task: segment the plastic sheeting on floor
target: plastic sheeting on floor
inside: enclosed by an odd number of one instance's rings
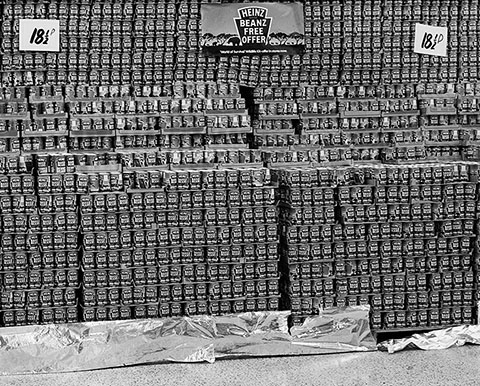
[[[439,350],[462,346],[466,344],[471,344],[480,345],[480,325],[464,325],[462,326],[454,327],[445,329],[432,331],[427,333],[415,334],[409,337],[400,339],[393,339],[383,342],[378,345],[378,349],[393,353],[407,349],[435,350]]]
[[[0,374],[14,374],[82,371],[142,364],[154,364],[168,362],[213,362],[217,359],[288,355],[302,355],[375,350],[376,346],[369,328],[369,307],[353,307],[326,311],[319,316],[307,319],[303,326],[293,328],[290,336],[287,323],[290,312],[258,312],[216,317],[207,316],[143,320],[86,323],[4,328],[0,329]]]

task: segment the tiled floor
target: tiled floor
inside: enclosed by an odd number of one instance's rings
[[[361,385],[424,386],[428,385],[443,386],[456,385],[467,386],[480,384],[480,347],[468,346],[438,351],[406,351],[391,355],[384,352],[344,354],[302,357],[249,359],[248,360],[218,361],[214,364],[178,364],[135,367],[80,373],[0,377],[0,386],[81,386],[85,385],[106,386],[155,386],[164,385],[187,386],[253,385],[257,386],[270,385],[289,385],[293,386],[310,385],[340,385],[357,386]]]

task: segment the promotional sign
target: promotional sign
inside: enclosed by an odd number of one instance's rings
[[[447,56],[448,34],[448,27],[438,27],[421,24],[417,23],[415,33],[415,41],[414,52],[417,53],[438,56]]]
[[[19,37],[20,51],[39,51],[60,52],[60,24],[59,20],[41,19],[21,19],[20,24]]]
[[[238,3],[236,4],[202,4],[201,8],[202,26],[202,35],[201,44],[205,52],[218,55],[267,54],[290,54],[301,53],[305,45],[304,26],[304,16],[303,5],[299,3],[288,3],[284,4],[272,3]]]

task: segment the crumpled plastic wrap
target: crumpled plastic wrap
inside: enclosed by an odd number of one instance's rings
[[[476,325],[464,325],[460,326],[439,330],[432,331],[427,333],[415,334],[409,337],[400,339],[394,339],[382,342],[378,344],[378,349],[392,353],[398,352],[406,349],[439,350],[462,346],[466,344],[471,344],[480,345],[480,326]]]
[[[143,364],[153,364],[169,362],[213,362],[217,359],[254,357],[259,356],[296,355],[375,349],[370,343],[370,331],[368,327],[368,308],[364,309],[330,311],[307,320],[303,326],[295,328],[291,336],[288,331],[288,318],[291,312],[256,312],[217,317],[204,316],[143,320],[138,320],[18,327],[0,329],[0,374],[50,373],[93,370]]]
[[[361,351],[371,351],[376,350],[376,341],[370,329],[369,316],[370,306],[355,306],[357,307],[334,308],[321,311],[319,316],[308,318],[301,327],[292,327],[291,331],[292,339],[292,344],[297,347],[298,351],[304,354],[311,353],[323,353]]]

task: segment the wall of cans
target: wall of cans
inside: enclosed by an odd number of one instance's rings
[[[48,2],[1,0],[0,118],[1,322],[6,325],[208,314],[263,310],[293,309],[295,323],[324,307],[363,304],[372,305],[372,326],[378,330],[442,326],[473,322],[476,281],[475,247],[478,190],[476,164],[465,162],[479,159],[478,47],[472,37],[477,33],[478,5],[470,0],[447,1],[305,0],[306,47],[304,55],[207,57],[201,52],[200,3],[217,1],[146,0],[140,1],[53,0]],[[60,18],[62,35],[60,53],[20,53],[17,36],[20,18]],[[412,53],[415,22],[449,26],[449,55],[445,59]],[[266,165],[272,167],[280,210],[276,213],[275,188]],[[414,162],[406,167],[383,166],[379,163]],[[452,162],[420,165],[416,162],[439,159]],[[374,161],[380,166],[351,166]],[[279,270],[283,301],[279,306]]]
[[[293,311],[293,323],[301,323],[306,315],[316,314],[320,308],[368,304],[372,307],[371,322],[375,330],[413,329],[475,323],[476,275],[475,255],[476,235],[476,216],[478,196],[478,163],[450,163],[398,166],[372,165],[331,168],[284,168],[272,171],[274,178],[279,181],[281,252],[282,272],[287,273],[282,280],[283,305]]]

